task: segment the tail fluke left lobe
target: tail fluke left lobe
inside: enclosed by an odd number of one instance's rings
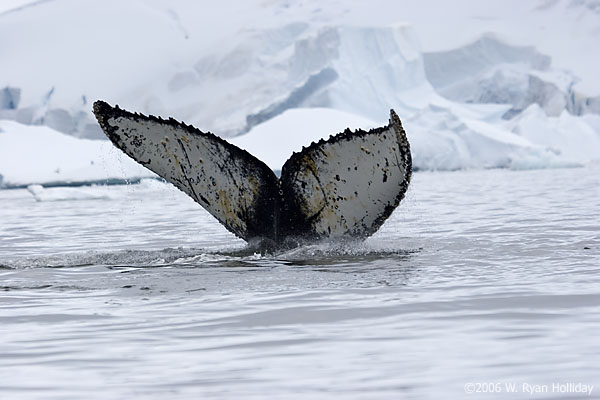
[[[128,112],[117,107],[113,107],[102,101],[96,101],[94,105],[94,113],[103,130],[114,144],[128,155],[186,193],[215,217],[231,232],[245,240],[260,237],[276,240],[276,214],[272,211],[278,195],[276,176],[269,167],[247,152],[210,133],[203,132],[193,127],[171,119],[167,120],[151,116]]]

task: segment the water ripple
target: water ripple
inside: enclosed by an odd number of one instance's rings
[[[228,233],[207,214],[180,193],[159,185],[153,188],[112,187],[104,200],[35,201],[25,190],[0,191],[0,323],[2,327],[0,389],[5,398],[264,398],[265,394],[277,398],[462,398],[466,382],[504,382],[544,384],[571,382],[600,385],[596,371],[600,358],[600,345],[593,334],[600,329],[600,206],[597,195],[600,179],[597,168],[541,171],[476,171],[416,174],[406,200],[377,234],[363,243],[321,242],[271,254],[258,254]],[[61,193],[47,193],[58,199]]]

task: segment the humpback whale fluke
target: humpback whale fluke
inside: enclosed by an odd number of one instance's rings
[[[327,237],[338,238],[346,237],[365,238],[377,231],[401,201],[408,187],[412,172],[410,147],[398,115],[391,109],[389,125],[368,131],[347,129],[343,132],[313,144],[292,155],[284,164],[279,179],[268,166],[247,152],[210,133],[206,133],[176,120],[129,112],[97,100],[92,109],[102,129],[112,142],[133,159],[156,173],[190,196],[216,218],[230,231],[246,241],[266,240],[277,245],[284,245],[301,238],[316,239]]]

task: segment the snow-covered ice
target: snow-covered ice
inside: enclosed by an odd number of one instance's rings
[[[302,109],[290,109],[278,116],[255,127],[250,133],[230,139],[233,144],[246,150],[264,162],[273,170],[280,170],[287,159],[295,152],[301,151],[303,147],[307,147],[311,142],[315,142],[341,132],[348,128],[352,130],[360,129],[367,130],[377,127],[377,123],[350,113],[332,109],[320,108]]]
[[[130,159],[108,141],[103,141],[84,139],[78,139],[44,126],[26,126],[13,121],[0,121],[0,186],[24,186],[32,184],[73,183],[84,183],[94,181],[100,182],[113,179],[117,180],[155,176],[152,172]]]
[[[74,0],[37,1],[13,0],[0,7],[0,37],[12,38],[0,44],[2,67],[0,78],[0,120],[16,121],[34,128],[3,121],[0,173],[5,185],[140,176],[140,170],[130,169],[130,161],[123,157],[121,172],[92,167],[102,143],[76,142],[55,132],[86,138],[104,138],[90,111],[93,100],[102,99],[130,110],[177,119],[240,143],[277,170],[290,153],[315,140],[343,130],[385,125],[391,107],[399,113],[412,144],[415,166],[422,169],[498,168],[533,168],[580,165],[600,158],[600,85],[595,72],[600,69],[600,56],[592,50],[600,38],[600,15],[594,1],[455,1],[451,5],[431,0],[421,2],[397,1],[348,2],[224,1],[208,6],[198,2],[150,0],[124,3],[114,0],[82,3]],[[35,125],[44,125],[55,146],[47,147]],[[47,149],[33,164],[29,160],[42,147]]]

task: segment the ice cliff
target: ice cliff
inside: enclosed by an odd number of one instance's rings
[[[600,23],[600,16],[587,1],[538,1],[528,5],[515,1],[489,3],[487,8],[461,0],[445,12],[428,0],[418,7],[409,2],[374,2],[370,9],[360,2],[248,2],[243,5],[228,0],[210,9],[194,2],[149,0],[125,3],[114,0],[84,3],[74,0],[22,2],[26,6],[0,9],[0,36],[13,38],[0,43],[0,118],[26,125],[44,125],[69,136],[98,139],[103,137],[90,112],[92,100],[100,98],[134,111],[172,117],[227,137],[241,136],[235,140],[241,143],[262,143],[268,159],[280,160],[289,150],[258,139],[270,129],[282,130],[277,135],[295,135],[294,143],[313,139],[328,110],[334,120],[346,112],[349,128],[356,119],[384,125],[390,108],[395,108],[403,120],[413,147],[415,167],[423,169],[495,168],[531,168],[576,165],[600,158],[600,91],[593,85],[593,65],[600,68],[597,55],[581,52],[580,63],[573,62],[573,51],[594,42]],[[568,30],[579,41],[569,44],[555,39]],[[19,165],[3,166],[4,183]],[[464,26],[464,30],[433,34],[442,29],[446,26]],[[11,152],[11,144],[5,139],[0,158]],[[531,26],[511,26],[521,19]],[[240,8],[234,17],[229,11],[231,7]],[[73,150],[63,146],[65,157]],[[4,129],[18,129],[9,123]]]

